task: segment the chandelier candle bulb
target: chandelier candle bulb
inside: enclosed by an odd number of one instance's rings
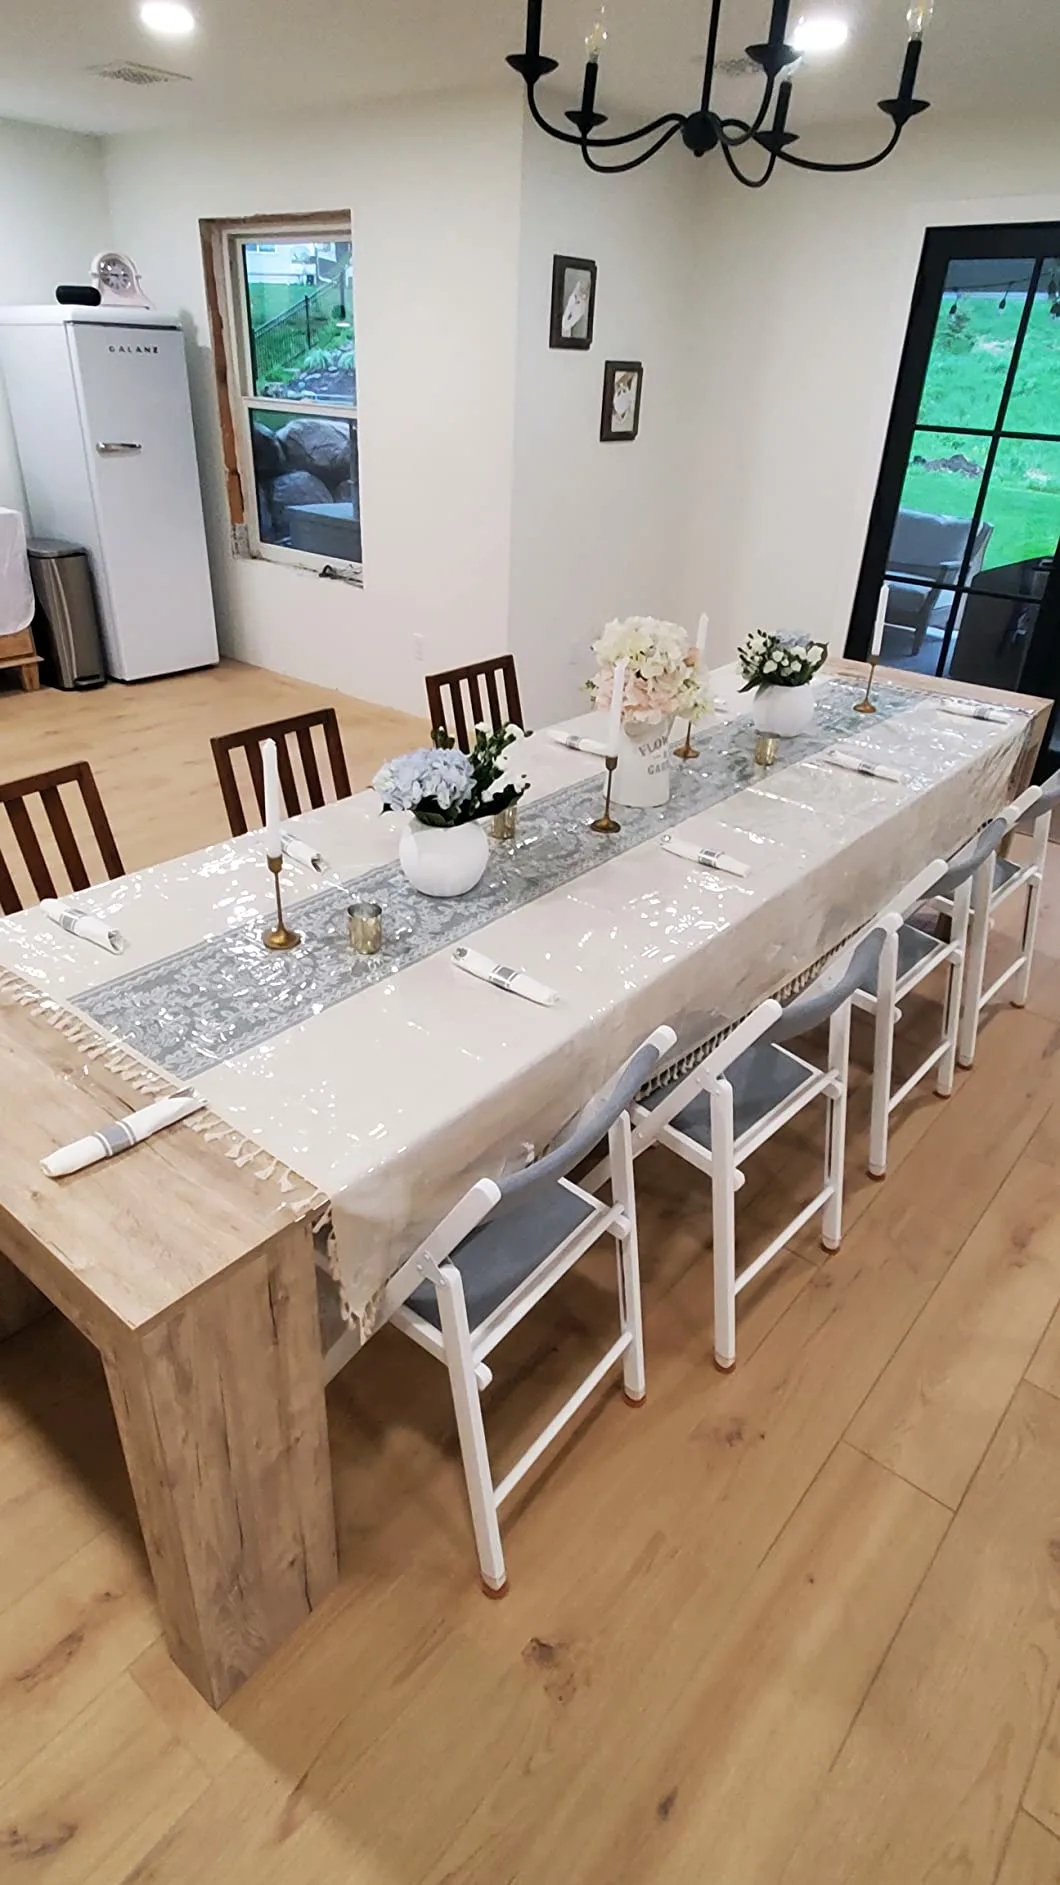
[[[525,53],[528,60],[536,60],[540,55],[543,0],[528,0],[527,11]]]
[[[911,39],[921,40],[931,20],[934,7],[934,0],[913,0],[907,11],[907,25]]]
[[[264,827],[266,854],[270,860],[282,858],[283,852],[277,755],[276,743],[271,738],[263,742],[261,750],[262,756],[264,792]]]

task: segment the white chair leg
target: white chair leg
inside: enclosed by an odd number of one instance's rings
[[[736,1257],[735,1214],[736,1179],[732,1088],[727,1081],[721,1078],[712,1081],[710,1088],[714,1302],[714,1357],[716,1366],[727,1373],[736,1365],[736,1298],[735,1279]]]
[[[976,874],[972,894],[972,913],[965,967],[963,1000],[958,1035],[958,1060],[961,1067],[970,1068],[974,1063],[985,974],[985,965],[990,926],[990,904],[994,878],[995,857],[989,857]]]
[[[886,936],[881,953],[877,984],[869,1156],[868,1169],[871,1176],[882,1179],[886,1174],[895,1025],[897,1021],[896,993],[898,958],[898,938],[895,934]]]
[[[956,892],[951,921],[951,940],[958,945],[959,952],[948,968],[946,997],[943,1021],[943,1038],[946,1050],[940,1061],[936,1081],[936,1093],[942,1097],[949,1097],[953,1091],[957,1061],[958,1041],[969,938],[971,886],[965,883]]]
[[[821,1243],[828,1252],[838,1250],[842,1236],[842,1222],[851,1011],[851,1004],[847,1002],[831,1016],[829,1028],[829,1068],[840,1080],[839,1093],[827,1100],[825,1163],[825,1184],[832,1186],[832,1194],[825,1206],[822,1223]]]
[[[643,1403],[646,1393],[646,1384],[638,1238],[630,1120],[624,1112],[609,1131],[609,1147],[613,1200],[621,1205],[629,1225],[628,1233],[616,1239],[617,1249],[621,1325],[623,1333],[629,1333],[631,1340],[623,1361],[623,1390],[625,1399],[633,1406]]]
[[[472,1521],[483,1587],[490,1596],[502,1596],[508,1586],[469,1328],[460,1272],[447,1263],[441,1268],[436,1286],[445,1354],[457,1424]]]
[[[1051,813],[1038,821],[1034,829],[1034,840],[1036,873],[1029,883],[1021,949],[1024,958],[1023,965],[1015,981],[1011,1001],[1013,1006],[1024,1007],[1028,1001],[1043,888],[1044,873],[1047,861],[1049,831],[1051,820]]]

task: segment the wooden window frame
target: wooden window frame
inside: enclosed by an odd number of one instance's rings
[[[232,548],[235,556],[306,569],[318,575],[331,573],[359,585],[363,579],[362,563],[266,543],[259,536],[257,497],[250,430],[246,415],[249,405],[268,407],[271,401],[253,396],[249,374],[249,336],[241,301],[242,283],[236,279],[239,241],[274,236],[279,240],[333,238],[352,241],[352,218],[349,210],[249,215],[244,217],[200,219],[199,227]],[[330,418],[336,413],[317,402],[282,401],[278,406],[311,416]],[[358,412],[356,404],[341,413],[357,424]]]

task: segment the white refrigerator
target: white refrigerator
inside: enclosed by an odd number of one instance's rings
[[[108,672],[115,679],[133,681],[214,664],[218,653],[182,328],[175,318],[144,310],[59,307],[0,308],[0,357],[27,501],[29,534],[78,542],[89,551],[100,612]]]

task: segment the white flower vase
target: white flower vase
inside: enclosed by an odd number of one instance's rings
[[[753,706],[753,722],[758,732],[779,737],[794,737],[806,732],[812,724],[814,715],[814,699],[811,683],[795,686],[759,685],[755,691]]]
[[[666,803],[670,797],[671,779],[670,743],[672,716],[641,725],[629,732],[623,729],[619,737],[618,763],[614,776],[612,797],[614,804],[634,808],[657,806]]]
[[[453,897],[465,894],[477,885],[484,873],[489,857],[489,843],[486,833],[479,823],[471,822],[449,827],[427,827],[412,817],[399,842],[399,864],[406,878],[417,891],[432,897]]]

